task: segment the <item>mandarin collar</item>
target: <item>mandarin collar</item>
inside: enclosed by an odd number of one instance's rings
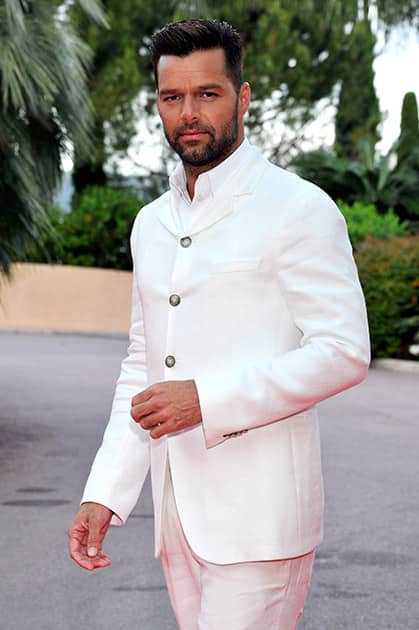
[[[218,165],[206,172],[199,175],[195,184],[195,192],[194,199],[198,198],[201,201],[210,197],[215,197],[217,191],[222,189],[224,185],[236,172],[252,152],[252,148],[246,137],[236,150]],[[185,169],[182,162],[180,162],[170,176],[169,183],[171,191],[176,193],[181,196],[188,204],[192,203],[187,190]]]

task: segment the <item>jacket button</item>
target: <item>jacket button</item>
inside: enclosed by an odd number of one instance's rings
[[[183,248],[189,248],[192,243],[192,239],[188,236],[187,236],[180,239],[180,243]]]
[[[165,364],[168,368],[172,368],[175,365],[176,361],[174,356],[170,355],[168,355],[165,359]]]
[[[170,305],[174,307],[180,304],[181,300],[180,296],[176,294],[171,294],[169,300]]]

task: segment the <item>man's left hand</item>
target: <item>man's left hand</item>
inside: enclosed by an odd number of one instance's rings
[[[132,398],[131,417],[140,424],[143,429],[150,431],[150,436],[155,439],[167,434],[175,433],[192,427],[202,422],[202,418],[197,390],[194,380],[185,380],[181,381],[168,381],[154,384]]]

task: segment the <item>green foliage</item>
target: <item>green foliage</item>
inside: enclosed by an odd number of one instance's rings
[[[337,156],[334,152],[322,149],[301,154],[290,162],[290,166],[296,170],[301,176],[315,183],[325,190],[333,199],[340,199],[350,204],[360,200],[365,204],[373,204],[380,213],[384,213],[392,207],[401,220],[418,221],[419,217],[419,171],[415,155],[419,157],[419,150],[408,160],[397,166],[395,153],[397,144],[395,144],[385,156],[378,156],[371,141],[365,140],[359,143],[359,157],[358,161]]]
[[[393,27],[401,25],[411,27],[419,31],[419,5],[418,0],[375,0],[375,2],[369,2],[377,11],[379,17],[386,30],[387,34]]]
[[[402,106],[400,132],[397,148],[397,153],[398,165],[411,160],[413,155],[419,148],[419,132],[418,109],[417,101],[415,93],[411,92],[407,92],[404,97]]]
[[[321,149],[304,153],[293,159],[290,164],[301,176],[315,183],[325,190],[333,198],[340,198],[349,203],[361,200],[368,204],[378,205],[379,198],[388,181],[390,156],[376,159],[371,143],[366,142],[358,149],[361,156],[360,162],[337,156],[334,152]],[[386,204],[386,208],[391,207],[391,204]]]
[[[12,261],[17,259],[27,243],[36,239],[38,231],[49,223],[43,208],[49,205],[60,182],[61,170],[61,154],[72,140],[88,149],[90,114],[90,108],[86,87],[86,69],[89,59],[89,52],[85,44],[79,39],[67,20],[60,0],[21,0],[0,0],[0,271],[8,272]],[[103,20],[97,0],[80,0],[83,12],[92,19]]]
[[[305,126],[317,116],[316,106],[323,99],[333,100],[335,88],[344,75],[357,70],[356,61],[349,70],[345,59],[350,50],[359,21],[365,23],[369,14],[376,15],[379,25],[390,29],[400,24],[418,23],[418,2],[413,0],[402,3],[391,0],[364,0],[362,4],[354,0],[306,0],[296,3],[290,0],[165,0],[153,4],[146,0],[102,0],[111,29],[107,30],[91,24],[75,5],[71,10],[72,19],[93,52],[93,69],[90,82],[90,93],[95,107],[94,150],[89,153],[89,164],[80,154],[81,145],[76,146],[75,186],[78,191],[87,185],[107,181],[104,166],[124,155],[140,118],[150,124],[155,89],[147,47],[151,34],[167,22],[191,17],[216,18],[230,21],[242,34],[245,44],[245,78],[251,83],[254,97],[248,119],[248,127],[259,144],[265,144],[275,159],[283,164],[289,157],[289,151],[304,137]],[[274,144],[265,125],[279,120],[286,124],[288,132]],[[368,129],[374,129],[376,115],[369,116],[373,109],[372,103],[363,121],[368,121]],[[364,90],[362,81],[352,79],[353,89]],[[132,105],[140,91],[146,104]],[[362,77],[373,71],[364,64]],[[368,60],[373,56],[365,41]],[[346,85],[349,90],[349,78]]]
[[[244,62],[245,76],[252,86],[254,98],[253,108],[250,112],[249,125],[259,126],[261,114],[266,107],[265,99],[271,98],[276,115],[280,112],[289,114],[288,123],[309,119],[313,104],[330,95],[341,71],[341,47],[345,39],[344,25],[349,19],[348,3],[325,1],[294,2],[269,0],[262,2],[247,1],[236,3],[208,2],[212,15],[217,17],[221,10],[222,18],[232,22],[241,33],[245,44],[245,57]]]
[[[373,236],[379,238],[387,238],[392,235],[403,236],[408,234],[407,222],[401,222],[392,209],[388,209],[386,213],[382,214],[378,213],[374,205],[370,204],[366,205],[361,202],[356,202],[351,205],[339,200],[338,205],[346,220],[351,241],[355,247],[368,236]]]
[[[368,312],[372,346],[373,357],[401,357],[413,359],[413,356],[408,354],[408,346],[414,342],[418,327],[419,279],[419,235],[407,237],[391,237],[387,240],[369,237],[360,245],[355,254],[361,282],[364,290]]]
[[[317,115],[317,104],[324,99],[331,101],[334,89],[342,75],[345,47],[348,37],[346,29],[356,22],[358,9],[355,1],[317,0],[307,0],[297,3],[290,0],[240,0],[236,3],[223,0],[206,0],[207,9],[206,17],[214,17],[231,22],[241,33],[245,45],[244,64],[244,76],[252,88],[252,100],[246,123],[252,137],[261,146],[265,146],[272,159],[283,164],[297,141],[303,140],[306,127]],[[287,131],[278,139],[278,120],[284,125]],[[184,10],[181,17],[189,17]],[[269,132],[272,124],[275,134]]]
[[[151,3],[147,0],[102,0],[110,28],[104,29],[88,20],[80,8],[75,5],[70,12],[71,18],[93,53],[92,70],[90,77],[89,88],[95,114],[94,133],[94,146],[88,157],[84,154],[82,145],[76,142],[75,151],[76,160],[74,178],[76,190],[80,191],[87,185],[106,183],[104,165],[110,157],[117,159],[125,156],[127,148],[134,134],[138,115],[133,106],[133,101],[142,89],[154,94],[154,88],[149,57],[146,46],[150,35],[161,26],[171,20],[176,3],[165,0],[159,3]],[[140,111],[140,115],[146,115],[145,111]]]
[[[54,232],[46,231],[37,246],[28,253],[27,260],[34,262],[44,262],[128,270],[132,267],[130,255],[129,239],[133,221],[143,204],[133,192],[105,187],[91,187],[74,196],[72,212],[65,214],[53,207],[49,212],[50,220],[54,228]]]
[[[355,25],[348,41],[338,105],[335,121],[335,141],[337,154],[349,158],[358,158],[359,140],[369,138],[374,145],[378,139],[377,127],[380,121],[379,103],[374,86],[374,73],[373,66],[375,39],[368,20],[363,20]]]

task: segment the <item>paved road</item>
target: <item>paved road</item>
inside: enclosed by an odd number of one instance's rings
[[[0,630],[175,630],[160,566],[152,557],[152,512],[149,484],[126,527],[111,529],[107,549],[113,560],[112,568],[91,574],[80,570],[66,556],[66,530],[75,512],[85,477],[108,415],[114,383],[126,345],[124,339],[55,335],[1,333],[0,338],[0,585]],[[322,404],[322,443],[327,500],[325,540],[316,558],[312,587],[300,630],[419,630],[418,578],[419,574],[419,447],[418,376],[372,369],[365,384]]]

